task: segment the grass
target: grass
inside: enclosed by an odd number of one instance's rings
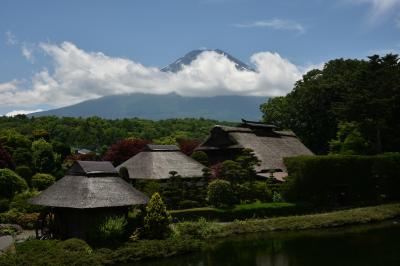
[[[139,260],[154,258],[162,258],[201,250],[215,243],[215,239],[239,234],[263,232],[284,231],[329,228],[349,225],[364,224],[392,219],[400,216],[400,203],[396,203],[331,212],[308,215],[269,218],[265,219],[253,219],[221,223],[222,222],[210,222],[203,218],[195,222],[184,222],[173,224],[173,235],[167,240],[143,240],[125,243],[113,249],[104,248],[92,250],[84,241],[71,239],[66,241],[50,240],[32,240],[16,245],[16,251],[0,256],[0,265],[53,265],[57,262],[57,265],[115,265],[132,263]],[[242,206],[237,208],[251,208]]]

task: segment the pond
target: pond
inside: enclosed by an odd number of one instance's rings
[[[367,266],[400,266],[400,221],[391,221],[379,224],[315,231],[264,233],[233,237],[212,242],[205,251],[166,259],[147,261],[136,265],[169,266],[188,265],[197,266],[216,265],[214,266],[235,265],[251,266],[249,265],[266,266],[344,266],[348,265],[354,266],[358,265]]]

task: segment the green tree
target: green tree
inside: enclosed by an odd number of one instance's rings
[[[169,225],[171,222],[171,217],[169,213],[166,209],[166,207],[159,193],[154,193],[151,198],[149,203],[146,208],[146,214],[144,218],[144,230],[146,238],[155,239],[164,239],[170,234],[170,230]]]
[[[217,180],[212,181],[208,186],[207,195],[208,200],[210,204],[216,207],[225,207],[233,205],[235,201],[234,195],[231,184],[229,181],[217,179]]]
[[[11,199],[16,193],[21,192],[27,189],[28,187],[26,181],[10,169],[0,169],[0,198],[6,198]]]
[[[53,152],[52,145],[46,141],[42,139],[35,141],[32,144],[32,149],[34,166],[37,172],[48,173],[52,172],[54,170],[55,166],[55,156]]]
[[[360,132],[359,127],[355,123],[341,122],[338,127],[339,127],[336,139],[330,141],[330,154],[345,154],[349,155],[362,154],[367,154],[371,153],[371,149],[370,145]]]
[[[231,160],[227,160],[222,163],[219,175],[220,178],[225,179],[231,182],[239,182],[245,180],[249,178],[247,169],[244,169],[239,163]]]

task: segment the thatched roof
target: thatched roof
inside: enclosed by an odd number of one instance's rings
[[[181,177],[202,177],[202,170],[205,166],[179,151],[168,146],[171,145],[157,145],[157,149],[151,149],[143,151],[116,167],[118,170],[123,167],[127,168],[130,179],[168,179],[170,176],[169,171],[176,171]],[[161,146],[167,146],[164,148]]]
[[[196,150],[211,151],[216,150],[229,152],[230,149],[239,149],[248,148],[253,150],[255,155],[261,160],[261,164],[255,168],[257,172],[261,172],[272,169],[286,172],[286,168],[283,162],[283,158],[300,155],[312,155],[313,153],[306,147],[305,147],[292,131],[277,131],[273,130],[273,127],[260,125],[252,123],[251,128],[247,127],[243,124],[239,127],[216,126],[211,130],[211,134],[206,141],[199,146]],[[267,128],[267,130],[263,130],[263,128]]]
[[[128,206],[146,204],[148,201],[148,197],[139,191],[135,189],[129,184],[119,177],[97,177],[75,176],[65,176],[42,192],[38,196],[34,197],[29,200],[31,204],[54,207],[58,207],[82,209],[108,207]]]
[[[89,176],[106,176],[104,175],[113,176],[118,176],[118,172],[112,164],[108,161],[75,161],[69,170],[68,169],[67,175],[71,175],[82,176],[84,175]]]

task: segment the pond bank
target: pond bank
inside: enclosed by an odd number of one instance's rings
[[[180,236],[194,237],[204,239],[223,237],[238,234],[277,231],[288,231],[327,228],[349,225],[363,224],[383,221],[400,217],[400,203],[394,203],[368,207],[356,208],[352,209],[315,214],[261,219],[252,219],[241,221],[235,221],[226,223],[206,222],[204,219],[197,222],[186,222],[174,224],[174,232]]]
[[[112,249],[105,248],[93,250],[75,241],[64,245],[67,241],[47,240],[29,240],[17,245],[15,253],[8,253],[0,258],[0,265],[41,265],[45,264],[50,265],[56,261],[61,265],[111,265],[128,264],[139,260],[150,259],[158,259],[207,249],[219,238],[222,242],[224,238],[240,234],[282,231],[298,231],[311,229],[332,228],[348,225],[365,224],[393,219],[400,216],[400,203],[395,203],[370,207],[366,207],[311,215],[294,216],[265,219],[257,219],[224,223],[208,222],[203,219],[197,222],[184,222],[173,225],[173,234],[169,240],[143,240],[125,243]]]

